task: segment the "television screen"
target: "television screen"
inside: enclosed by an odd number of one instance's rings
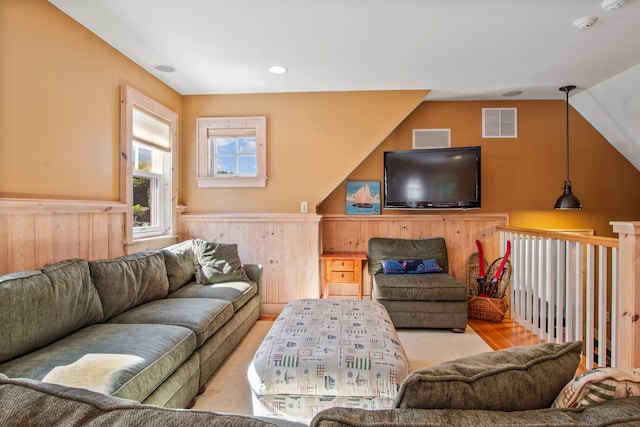
[[[384,152],[384,208],[397,209],[453,209],[476,208],[481,207],[480,186],[480,146],[436,149],[420,149]]]

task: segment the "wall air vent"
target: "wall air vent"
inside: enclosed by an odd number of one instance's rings
[[[451,147],[450,129],[413,129],[413,149],[445,148]]]
[[[482,138],[517,138],[517,108],[482,108],[483,118],[483,126],[482,131],[483,133]]]

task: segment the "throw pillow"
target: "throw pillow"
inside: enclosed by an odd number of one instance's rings
[[[549,408],[560,391],[573,377],[580,361],[583,342],[578,341],[560,344],[551,343],[528,346],[520,346],[471,356],[454,360],[413,372],[402,383],[394,404],[394,408],[449,409],[477,409],[507,411],[529,410],[545,408]]]
[[[381,260],[384,274],[421,274],[426,273],[441,272],[443,271],[436,259],[416,260]]]
[[[554,408],[577,408],[594,403],[620,398],[625,398],[633,396],[640,396],[640,368],[596,368],[580,375],[566,385],[557,397],[553,404]]]
[[[193,239],[193,246],[196,263],[195,270],[196,283],[203,284],[212,284],[233,281],[249,281],[238,254],[236,244],[229,244],[209,242],[199,239]]]

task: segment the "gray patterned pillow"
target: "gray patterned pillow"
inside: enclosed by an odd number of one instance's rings
[[[193,246],[196,263],[195,270],[196,283],[203,284],[212,284],[233,281],[250,281],[243,267],[238,254],[236,244],[229,244],[209,242],[199,239],[193,239]]]
[[[450,409],[477,409],[511,411],[549,408],[564,386],[572,379],[579,364],[583,343],[579,341],[560,344],[551,343],[517,347],[457,359],[413,372],[403,382],[395,401],[395,408]]]

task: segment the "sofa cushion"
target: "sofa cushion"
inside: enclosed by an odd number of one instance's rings
[[[381,260],[386,259],[436,259],[443,272],[448,273],[448,260],[446,243],[443,237],[434,237],[436,238],[419,239],[379,238],[371,238],[368,243],[368,252],[367,252],[369,271],[371,275],[382,272]]]
[[[247,281],[249,280],[242,266],[237,249],[237,244],[230,244],[210,242],[199,239],[193,241],[194,252],[196,260],[196,283],[203,284],[211,284],[232,281]]]
[[[454,426],[480,427],[544,426],[636,426],[640,425],[640,398],[628,398],[584,407],[579,409],[545,409],[507,412],[501,411],[454,409],[371,410],[358,408],[332,408],[321,411],[311,421],[310,427],[365,427],[370,426],[383,427],[398,427],[411,426],[415,427]],[[527,397],[516,396],[515,399]]]
[[[216,299],[196,298],[168,298],[147,303],[136,307],[110,319],[109,323],[132,324],[160,324],[181,326],[190,329],[196,335],[198,347],[210,337],[228,321],[234,314],[233,305],[228,301]]]
[[[376,299],[385,300],[435,301],[466,301],[467,297],[467,290],[465,285],[452,276],[447,273],[415,274],[389,275],[379,273],[372,276],[372,281],[373,291]]]
[[[104,313],[104,319],[106,320],[129,309],[144,303],[166,297],[169,289],[169,284],[163,254],[159,251],[147,251],[112,259],[105,260],[89,261],[89,265],[93,282],[99,293]]]
[[[9,377],[22,377],[75,387],[80,387],[99,392],[142,402],[148,396],[185,361],[190,357],[196,346],[196,336],[188,329],[176,326],[140,324],[136,325],[108,324],[100,324],[90,326],[38,350],[4,364],[0,366],[0,371]]]
[[[252,281],[231,281],[214,284],[204,284],[200,285],[195,283],[191,283],[184,286],[176,291],[169,294],[168,298],[213,298],[228,301],[232,303],[235,311],[239,310],[243,305],[258,293],[258,287],[256,283]]]
[[[629,397],[633,396],[640,397],[640,368],[608,368],[602,367],[587,371],[575,378],[566,385],[553,403],[553,407],[563,408],[570,407],[575,408],[584,406],[603,401]]]
[[[446,409],[450,408],[513,411],[546,408],[550,407],[560,390],[572,379],[579,364],[582,347],[581,341],[559,344],[551,343],[511,348],[462,358],[419,370],[409,375],[401,385],[395,404],[396,408]]]
[[[243,415],[221,414],[205,411],[169,409],[150,405],[146,405],[93,392],[82,389],[43,383],[27,379],[11,379],[0,374],[0,412],[5,420],[11,420],[12,425],[29,426],[66,427],[71,425],[80,426],[162,426],[167,427],[194,426],[243,427],[277,426],[282,424]]]
[[[97,291],[92,284],[87,262],[79,259],[70,259],[47,266],[38,271],[34,271],[15,273],[0,277],[0,326],[0,363],[7,361],[44,346],[85,326],[101,321],[103,313]]]
[[[169,284],[169,292],[173,292],[188,283],[194,280],[195,270],[195,258],[193,250],[193,240],[189,240],[167,247],[161,250],[164,256]]]

